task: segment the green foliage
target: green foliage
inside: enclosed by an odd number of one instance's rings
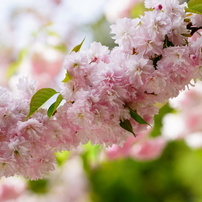
[[[188,8],[185,10],[188,12],[197,13],[198,14],[202,14],[202,1],[200,0],[190,0],[188,3]]]
[[[28,189],[29,190],[37,194],[44,194],[48,192],[48,180],[46,179],[41,179],[39,180],[34,181],[30,180],[27,181]]]
[[[84,151],[81,155],[81,156],[83,160],[83,166],[86,172],[88,173],[91,169],[94,166],[92,165],[98,164],[98,157],[100,153],[101,147],[100,145],[92,145],[90,141],[85,145],[83,145]]]
[[[175,155],[176,156],[177,164],[175,170],[175,171],[178,175],[178,177],[182,184],[189,186],[190,191],[193,193],[195,200],[192,201],[196,202],[201,202],[202,200],[202,191],[201,193],[202,187],[202,177],[201,173],[202,165],[202,149],[187,149],[180,152],[179,149],[178,149]]]
[[[60,104],[62,102],[63,98],[61,94],[59,94],[56,100],[49,108],[47,112],[47,115],[50,117],[55,113],[57,108]]]
[[[70,79],[71,81],[71,76],[67,70],[66,73],[65,78],[61,81],[65,83],[67,83]]]
[[[120,121],[119,125],[124,129],[130,132],[135,136],[136,136],[134,132],[133,131],[132,125],[130,121],[131,120],[126,119],[122,121]]]
[[[106,19],[105,15],[103,15],[96,21],[95,22],[88,25],[93,35],[94,41],[98,41],[103,45],[107,46],[110,49],[114,48],[115,44],[114,41],[109,34],[111,30],[110,27],[110,23]]]
[[[160,158],[153,161],[141,162],[136,161],[130,158],[126,158],[109,161],[105,161],[95,167],[91,167],[88,171],[88,177],[91,189],[91,198],[93,202],[171,202],[198,202],[202,201],[202,177],[201,173],[202,165],[202,150],[198,151],[190,150],[183,141],[175,141],[168,144],[163,154]]]
[[[57,163],[57,165],[62,166],[67,160],[69,156],[70,152],[68,151],[64,151],[60,152],[56,152],[55,154]]]
[[[130,108],[129,107],[131,117],[138,123],[141,124],[145,124],[149,125],[137,112],[137,111]]]
[[[35,113],[40,107],[54,95],[58,93],[54,89],[50,88],[43,88],[39,90],[33,95],[33,96],[30,103],[30,110],[28,115],[26,116],[29,117]],[[50,113],[51,115],[52,109],[50,109],[49,115]],[[59,101],[54,105],[56,106],[57,105]],[[54,106],[52,107],[51,108],[54,108]]]
[[[150,136],[154,136],[153,137],[161,135],[161,130],[163,125],[162,121],[165,115],[169,113],[174,113],[175,111],[174,109],[170,107],[169,103],[167,103],[161,107],[158,114],[154,116],[154,126],[152,127],[152,131],[150,132]]]
[[[141,124],[145,124],[150,125],[136,112],[138,111],[134,110],[127,106],[128,110],[129,108],[130,114],[133,120],[134,119],[137,123]],[[133,128],[131,123],[130,120],[126,119],[122,121],[121,119],[119,125],[124,129],[130,132],[135,136],[136,136],[134,132],[133,133]]]
[[[139,3],[135,4],[135,5],[130,11],[130,17],[132,18],[136,18],[143,14],[145,10],[144,3],[140,2],[142,3]]]
[[[73,48],[71,52],[79,52],[85,40],[85,38],[84,38],[81,43]]]

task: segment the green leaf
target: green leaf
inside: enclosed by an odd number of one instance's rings
[[[65,77],[62,81],[62,82],[66,83],[70,80],[71,80],[72,77],[71,76],[67,70]]]
[[[144,124],[151,125],[147,123],[137,112],[137,111],[130,108],[129,107],[131,117],[137,122],[140,124]]]
[[[76,52],[80,51],[81,47],[83,44],[85,40],[85,38],[84,38],[81,43],[73,48],[71,52],[74,52],[72,51]]]
[[[186,13],[187,12],[199,14],[202,14],[202,12],[200,12],[196,10],[188,8],[185,8]]]
[[[33,96],[30,103],[30,110],[28,115],[26,116],[29,117],[33,114],[48,100],[54,95],[57,93],[54,89],[50,88],[43,88],[39,90],[33,95]]]
[[[130,132],[136,137],[135,133],[133,131],[132,125],[130,121],[127,119],[123,120],[125,121],[120,121],[120,126],[124,129]]]
[[[202,1],[200,0],[190,0],[188,3],[188,8],[185,10],[188,12],[197,13],[198,14],[202,14]]]
[[[48,117],[51,117],[55,112],[57,108],[63,99],[62,95],[60,94],[59,94],[56,100],[49,108],[47,112]]]

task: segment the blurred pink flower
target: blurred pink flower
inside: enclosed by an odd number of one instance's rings
[[[143,0],[110,0],[106,5],[105,9],[105,13],[106,17],[109,22],[115,22],[117,18],[129,17],[130,15],[131,9],[137,4],[143,2]]]
[[[57,5],[61,4],[62,2],[62,0],[53,0],[53,2]]]
[[[51,85],[61,71],[63,60],[63,54],[62,54],[57,51],[56,51],[49,49],[43,49],[43,48],[40,50],[41,49],[34,51],[31,57],[31,64],[30,75],[33,79],[37,81],[37,88],[48,87],[46,86],[51,86]]]
[[[164,137],[169,140],[181,139],[183,138],[190,147],[197,148],[202,147],[202,110],[201,112],[202,104],[201,102],[202,98],[202,82],[197,82],[199,83],[196,83],[195,87],[190,89],[183,92],[181,92],[180,96],[171,100],[170,101],[171,106],[179,112],[174,114],[169,114],[164,117],[164,121],[163,128],[162,132]]]
[[[130,150],[136,139],[134,139],[136,138],[132,136],[130,137],[129,137],[125,143],[124,142],[123,147],[121,147],[118,145],[112,145],[112,147],[106,149],[106,154],[109,159],[113,159],[125,157],[129,156]]]
[[[152,160],[158,158],[162,153],[166,145],[166,141],[165,138],[161,137],[152,138],[148,137],[150,130],[147,130],[137,135],[137,137],[132,136],[127,139],[127,140],[123,145],[123,147],[116,145],[114,145],[106,150],[106,154],[107,158],[112,159],[122,158],[129,157],[133,158],[137,160],[144,161]]]
[[[24,193],[26,188],[26,184],[25,181],[20,178],[14,177],[11,177],[7,178],[2,178],[0,182],[0,201],[2,202],[10,200],[15,200],[19,197]]]
[[[155,159],[159,157],[162,153],[166,145],[166,140],[162,137],[158,137],[154,138],[149,138],[139,142],[138,143],[133,145],[130,151],[130,156],[135,159],[142,161],[146,161]]]

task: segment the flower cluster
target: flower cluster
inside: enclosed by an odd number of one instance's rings
[[[34,179],[41,178],[46,172],[54,169],[54,152],[76,148],[80,143],[85,144],[90,140],[92,144],[104,144],[108,146],[115,144],[122,145],[132,134],[137,134],[152,124],[154,115],[158,113],[158,109],[154,104],[158,102],[164,102],[168,99],[177,96],[191,80],[200,77],[202,38],[199,37],[196,41],[188,39],[192,31],[184,9],[186,4],[180,5],[177,0],[162,0],[160,5],[158,0],[145,0],[146,8],[152,9],[139,18],[135,19],[120,18],[111,28],[117,46],[111,50],[97,42],[93,42],[88,50],[80,51],[73,51],[65,57],[64,67],[66,71],[66,78],[60,91],[65,101],[50,118],[46,114],[46,110],[38,110],[32,117],[27,117],[30,99],[35,91],[32,85],[28,85],[26,80],[20,81],[19,90],[14,94],[5,89],[1,88],[0,99],[0,156],[1,176],[10,176],[16,174]]]
[[[111,26],[113,37],[118,46],[111,50],[97,42],[93,42],[88,50],[73,52],[65,57],[64,67],[67,71],[69,81],[63,85],[62,93],[67,103],[63,107],[65,109],[57,113],[56,117],[66,112],[66,118],[65,122],[71,123],[71,129],[76,131],[76,135],[81,143],[86,143],[89,139],[94,144],[100,144],[104,143],[108,145],[123,143],[130,134],[119,126],[125,119],[130,121],[135,134],[148,127],[146,124],[140,124],[131,118],[130,108],[135,111],[148,123],[152,124],[154,116],[159,110],[153,105],[158,102],[164,102],[170,98],[175,97],[188,85],[192,79],[196,79],[200,74],[201,56],[201,37],[196,42],[188,39],[190,35],[191,30],[187,29],[188,24],[186,14],[184,10],[186,4],[180,5],[178,1],[161,1],[161,5],[155,1],[145,1],[146,8],[153,8],[153,10],[145,12],[145,15],[135,19],[131,19],[125,18],[117,20],[116,24]]]
[[[26,121],[26,116],[28,112],[29,107],[29,103],[32,95],[35,91],[33,84],[28,85],[28,81],[25,79],[21,79],[18,88],[21,89],[14,93],[10,92],[6,89],[2,88],[0,90],[0,115],[1,119],[0,124],[0,158],[1,176],[11,176],[17,174],[24,175],[25,177],[30,176],[32,178],[39,177],[38,166],[40,170],[44,168],[48,164],[47,157],[51,158],[51,162],[52,164],[53,158],[44,145],[43,137],[40,137],[40,133],[45,132],[42,122],[44,121],[44,114],[41,114],[41,116],[33,117]],[[39,154],[38,152],[40,147],[44,147]],[[43,161],[45,155],[46,161]]]
[[[30,118],[27,118],[30,100],[35,91],[34,83],[30,82],[26,77],[19,80],[18,88],[14,93],[4,88],[0,88],[0,154],[0,176],[12,176],[16,174],[33,179],[42,178],[45,172],[55,169],[54,162],[55,164],[55,158],[54,153],[58,151],[69,150],[75,147],[79,144],[77,139],[73,137],[69,130],[63,131],[62,128],[62,124],[53,118],[49,119],[44,109],[41,109]]]

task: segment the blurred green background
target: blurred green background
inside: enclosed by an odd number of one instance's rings
[[[202,168],[202,149],[195,150],[191,149],[182,141],[175,141],[169,143],[160,158],[156,160],[147,162],[139,162],[129,158],[121,159],[110,161],[104,161],[93,168],[89,166],[84,167],[90,183],[92,201],[97,202],[135,202],[133,201],[142,202],[202,202],[202,176],[201,172]],[[83,157],[84,161],[84,165],[91,163],[91,158],[86,158],[87,153]]]

